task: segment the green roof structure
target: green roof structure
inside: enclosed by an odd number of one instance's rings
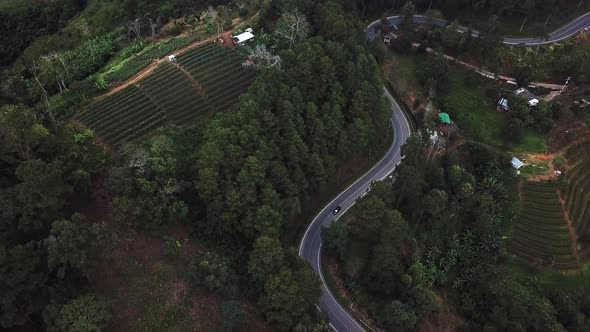
[[[441,122],[445,124],[451,124],[450,116],[446,113],[444,112],[442,112],[438,114],[438,117]]]

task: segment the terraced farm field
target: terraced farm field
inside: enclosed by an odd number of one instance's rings
[[[93,129],[100,140],[111,145],[118,145],[146,134],[161,126],[171,123],[183,125],[193,122],[211,113],[228,110],[255,79],[255,72],[251,69],[244,69],[241,64],[244,59],[232,50],[212,43],[205,46],[193,49],[177,56],[177,63],[163,62],[152,71],[148,76],[116,93],[99,99],[88,106],[86,110],[73,119],[85,127]]]
[[[574,252],[574,247],[559,197],[557,185],[553,183],[537,182],[524,182],[522,186],[521,202],[522,206],[520,219],[513,225],[511,240],[509,247],[510,252],[534,265],[543,266],[561,270],[575,269],[580,266]]]
[[[568,165],[568,169],[566,173],[568,178],[568,186],[563,195],[566,202],[566,208],[573,223],[574,228],[579,239],[578,244],[579,255],[582,260],[587,260],[590,256],[590,157],[590,139],[570,147],[565,154]]]

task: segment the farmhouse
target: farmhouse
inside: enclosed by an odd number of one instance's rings
[[[524,166],[524,163],[522,161],[515,157],[513,157],[511,161],[511,166],[518,170]]]
[[[529,106],[533,107],[538,105],[539,101],[535,95],[528,90],[524,88],[520,88],[515,91],[516,95],[526,100]]]
[[[510,110],[508,100],[505,98],[501,98],[498,102],[498,110],[506,112]]]
[[[245,32],[232,37],[234,44],[241,46],[248,42],[252,41],[255,37],[253,34],[251,29],[247,29],[247,31]]]

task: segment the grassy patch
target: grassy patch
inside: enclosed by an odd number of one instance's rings
[[[3,11],[15,11],[23,9],[31,6],[32,2],[32,0],[3,0],[1,1],[0,2],[0,10]]]
[[[214,331],[216,324],[216,312],[214,304],[202,309],[204,302],[195,301],[190,294],[188,286],[182,279],[177,268],[170,262],[158,257],[152,257],[146,262],[140,262],[128,256],[124,256],[115,264],[114,269],[120,279],[121,286],[124,285],[124,289],[119,289],[120,296],[117,302],[117,309],[122,312],[121,320],[115,322],[119,327],[125,325],[133,330],[163,331],[168,330],[184,330],[189,326],[201,331]],[[195,306],[201,307],[199,311],[200,315],[195,315]]]
[[[518,153],[528,152],[539,153],[544,153],[547,149],[544,136],[530,129],[524,129],[521,141],[514,145],[505,134],[504,128],[507,124],[509,115],[496,111],[495,102],[485,95],[484,87],[467,83],[465,71],[452,67],[449,76],[449,82],[448,93],[441,98],[445,110],[450,114],[452,121],[456,122],[466,137],[492,146],[504,150],[509,150]]]
[[[505,124],[504,114],[496,111],[494,105],[491,100],[486,97],[483,88],[465,83],[465,74],[461,71],[452,69],[449,75],[449,83],[448,92],[442,99],[445,110],[450,114],[452,121],[456,122],[461,130],[469,137],[488,144],[500,147],[503,143],[503,131]]]
[[[544,136],[541,134],[532,130],[528,129],[523,132],[523,136],[521,142],[513,146],[512,150],[517,153],[527,152],[538,153],[543,153],[547,151],[547,147]]]
[[[108,82],[122,82],[132,77],[150,64],[154,60],[162,57],[171,53],[175,50],[185,47],[201,38],[202,34],[191,34],[191,35],[173,38],[160,43],[152,44],[142,42],[134,44],[121,50],[115,57],[104,69],[100,75]]]
[[[531,164],[524,166],[521,170],[521,174],[526,176],[529,175],[535,175],[544,174],[548,171],[549,167],[545,164]]]
[[[116,0],[95,0],[90,2],[86,8],[77,16],[68,23],[69,24],[56,33],[35,39],[24,51],[16,63],[28,63],[47,53],[54,51],[60,52],[77,47],[83,42],[96,36],[104,34],[105,32],[112,31],[119,27],[124,20],[124,13],[125,11],[121,2]]]
[[[387,54],[382,64],[382,69],[384,74],[384,78],[388,81],[398,94],[405,99],[409,98],[422,90],[415,75],[415,63],[408,57],[399,55],[392,51],[385,53]]]

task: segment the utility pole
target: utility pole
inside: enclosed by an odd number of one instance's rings
[[[578,7],[579,10],[584,0],[580,0]]]
[[[521,32],[522,32],[522,28],[523,29],[527,19],[527,18],[526,16],[521,26],[520,31]]]

